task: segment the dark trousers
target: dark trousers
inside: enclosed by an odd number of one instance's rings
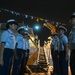
[[[6,48],[4,49],[3,58],[3,62],[4,60],[3,66],[2,75],[10,75],[10,71],[12,63],[13,51],[14,50]]]
[[[60,53],[59,51],[59,62],[61,74],[59,75],[68,75],[68,61],[64,58],[66,58],[66,54],[65,51],[61,51]]]
[[[27,62],[29,57],[29,50],[23,50],[22,53],[23,56],[22,57],[21,68],[20,75],[24,75],[24,74],[26,67]]]
[[[0,75],[2,75],[2,71],[3,67],[4,66],[0,65]]]
[[[75,50],[73,50],[71,51],[70,60],[70,66],[72,75],[75,75]]]
[[[58,50],[56,50],[56,52],[55,50],[53,54],[54,64],[54,74],[59,75],[61,75],[60,72],[59,60],[58,55]]]
[[[27,54],[26,57],[26,64],[24,65],[27,65],[27,63],[29,56],[29,50],[27,50],[26,53]]]
[[[12,75],[19,75],[20,70],[21,66],[22,54],[23,49],[17,49],[17,51],[16,51],[18,59],[14,59],[13,70]]]

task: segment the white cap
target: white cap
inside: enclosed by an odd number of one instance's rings
[[[72,15],[75,15],[75,13],[74,11]]]
[[[73,12],[69,19],[74,18],[75,18],[75,12]]]
[[[10,23],[14,24],[18,25],[19,24],[15,21],[17,20],[11,19],[10,19],[7,21],[7,25],[12,24]]]
[[[25,30],[25,26],[22,26],[18,28],[17,31],[19,31],[21,29]]]
[[[6,22],[8,23],[11,22],[15,22],[15,20],[14,19],[10,19]]]
[[[63,26],[59,26],[59,29],[62,29],[67,32],[67,29]]]

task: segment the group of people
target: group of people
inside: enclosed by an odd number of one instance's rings
[[[69,41],[68,43],[68,37],[64,34],[67,30],[65,27],[61,26],[59,26],[59,30],[58,28],[59,33],[54,33],[53,35],[53,39],[51,45],[51,52],[53,60],[54,71],[54,75],[68,75],[68,49],[69,51],[68,45]]]
[[[65,33],[66,31],[67,33],[67,29],[63,26],[59,26],[57,30],[57,32],[55,32],[52,36],[51,49],[51,53],[53,61],[53,68],[54,66],[53,73],[55,75],[68,75],[68,64],[69,56],[70,56],[70,64],[71,74],[74,75],[75,75],[75,67],[74,69],[75,65],[75,13],[73,13],[73,14],[69,19],[70,24],[71,22],[72,27],[71,31],[68,37]],[[69,51],[70,51],[70,55],[69,55]]]
[[[0,75],[10,75],[12,72],[12,75],[24,75],[25,70],[29,55],[30,47],[30,43],[29,42],[30,36],[25,30],[24,26],[18,27],[18,25],[17,21],[13,19],[9,19],[7,22],[6,26],[7,30],[4,31],[1,36],[1,44],[0,53],[1,51],[0,56]],[[15,35],[15,33],[16,32],[19,34]]]
[[[4,31],[1,36],[1,41],[0,56],[0,75],[10,75],[11,72],[12,74],[13,75],[24,75],[24,73],[28,59],[29,56],[30,46],[29,40],[30,38],[29,34],[26,31],[25,33],[25,29],[24,26],[22,26],[18,28],[18,23],[15,21],[17,20],[11,19],[9,21],[8,19],[6,26],[7,30]],[[70,57],[70,66],[72,75],[75,75],[74,66],[75,68],[75,13],[73,13],[73,15],[69,18],[71,19],[69,19],[72,26],[71,33],[70,31],[69,37],[65,35],[65,32],[67,32],[67,29],[63,26],[59,26],[58,30],[57,31],[59,32],[57,32],[52,35],[51,50],[52,60],[53,58],[54,75],[68,75],[68,65],[69,53],[68,53],[70,49],[71,54]],[[15,36],[15,32],[18,32],[17,36],[16,34]]]

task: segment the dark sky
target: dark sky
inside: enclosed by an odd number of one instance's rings
[[[75,0],[0,0],[0,8],[2,8],[14,11],[21,13],[22,13],[38,17],[41,17],[52,21],[64,23],[68,24],[68,19],[71,15],[74,11],[75,13]],[[39,36],[40,39],[44,40],[45,39],[46,40],[50,33],[50,30],[44,27],[42,27],[41,30],[40,30],[36,32]],[[2,14],[1,12],[0,17],[0,22],[6,22],[9,17],[10,19],[10,15],[12,18],[12,15],[4,13]],[[22,20],[24,20],[26,24],[33,26],[34,26],[33,23],[34,25],[34,20],[32,23],[29,19],[29,21],[21,17],[19,17],[13,16],[19,21],[17,22],[22,22]],[[42,24],[41,22],[40,25]]]

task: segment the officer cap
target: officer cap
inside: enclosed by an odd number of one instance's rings
[[[7,22],[7,25],[11,24],[15,24],[17,25],[19,24],[15,21],[17,20],[11,19],[10,18]]]
[[[75,18],[75,12],[73,12],[73,13],[70,17],[69,19]]]
[[[59,26],[58,30],[62,29],[63,30],[66,32],[67,32],[67,29],[63,26]]]
[[[22,26],[17,29],[18,32],[22,30],[26,31],[25,30],[25,26]]]

